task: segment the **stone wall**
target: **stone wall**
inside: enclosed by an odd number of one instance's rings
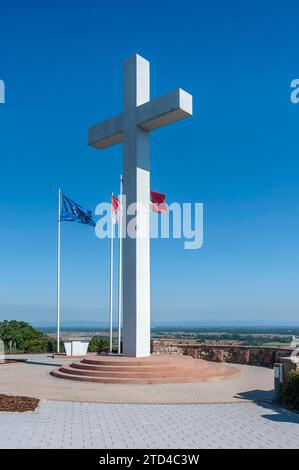
[[[289,357],[293,349],[287,348],[257,347],[230,345],[214,345],[198,344],[190,345],[173,343],[172,340],[151,340],[151,349],[152,353],[161,354],[191,355],[193,357],[203,359],[210,361],[264,366],[272,368],[275,362],[280,362],[280,357]]]

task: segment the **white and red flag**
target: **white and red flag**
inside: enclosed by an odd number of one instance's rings
[[[111,208],[112,222],[113,224],[117,224],[119,223],[120,215],[120,209],[121,203],[119,199],[116,196],[112,195],[111,202]]]
[[[153,211],[159,213],[165,213],[167,212],[167,208],[165,202],[166,195],[161,193],[156,192],[151,190],[150,193],[151,202],[151,206]]]
[[[166,202],[165,204],[166,195],[152,190],[150,192],[150,202],[152,210],[157,213],[166,213],[167,211]],[[111,201],[111,205],[112,223],[114,224],[118,224],[120,220],[121,202],[116,196],[112,195]]]

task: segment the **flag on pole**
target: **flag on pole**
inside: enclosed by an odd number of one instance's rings
[[[166,195],[161,193],[156,192],[151,190],[150,193],[151,202],[151,206],[153,211],[159,213],[166,213],[167,211],[166,205],[165,202]]]
[[[109,321],[109,326],[110,334],[109,332],[110,346],[109,350],[111,354],[113,351],[113,288],[114,268],[113,270],[114,264],[113,260],[114,256],[114,220],[114,212],[116,209],[116,201],[113,201],[115,197],[112,192],[111,201],[111,216],[110,225],[111,229],[110,246],[110,298]]]
[[[90,210],[86,210],[62,193],[61,196],[61,200],[60,221],[73,221],[87,225],[95,226],[96,225],[92,217],[92,214]]]
[[[121,203],[119,199],[116,196],[112,195],[111,202],[111,210],[112,222],[113,224],[117,224],[119,223],[120,215],[120,209]]]
[[[96,225],[92,217],[92,214],[90,210],[86,210],[72,200],[61,192],[61,188],[58,191],[58,232],[57,255],[57,353],[60,354],[60,246],[61,234],[60,225],[62,221],[68,221],[73,222],[73,221],[87,225],[95,226]]]

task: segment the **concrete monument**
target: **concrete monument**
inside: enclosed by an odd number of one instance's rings
[[[118,116],[89,128],[89,144],[98,149],[104,149],[109,146],[123,142],[124,148],[123,168],[124,190],[127,208],[132,204],[137,205],[136,225],[137,225],[136,237],[125,236],[123,246],[123,350],[124,356],[88,354],[79,362],[65,365],[50,372],[56,377],[63,379],[100,383],[127,384],[149,384],[195,382],[216,379],[229,379],[240,375],[240,370],[217,363],[210,363],[196,357],[150,354],[150,242],[149,219],[150,179],[149,134],[153,130],[188,116],[192,115],[192,96],[180,89],[151,101],[149,97],[149,62],[136,54],[124,63],[124,112]],[[126,220],[127,224],[126,231],[131,221],[127,212]]]

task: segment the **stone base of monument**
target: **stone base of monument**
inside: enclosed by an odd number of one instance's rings
[[[181,383],[205,381],[216,379],[229,379],[240,375],[240,371],[236,368],[230,367],[226,365],[218,363],[213,363],[198,359],[194,359],[190,356],[156,355],[152,355],[149,357],[139,358],[103,356],[97,355],[87,355],[84,359],[79,362],[74,362],[68,365],[64,365],[50,373],[54,376],[65,379],[101,383],[130,384],[151,384],[174,383]]]

